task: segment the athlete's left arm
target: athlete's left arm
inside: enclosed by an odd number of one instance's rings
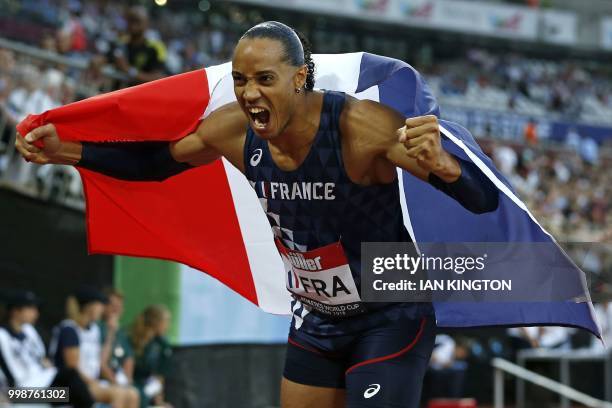
[[[393,172],[398,166],[445,193],[456,200],[467,209],[475,213],[483,213],[495,210],[498,206],[499,196],[498,188],[471,162],[464,161],[449,153],[442,147],[438,118],[433,115],[415,117],[406,119],[392,109],[373,101],[359,101],[352,99],[348,105],[348,125],[357,140],[369,140],[370,153],[385,162]]]

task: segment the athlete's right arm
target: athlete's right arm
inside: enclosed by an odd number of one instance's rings
[[[195,134],[191,134],[176,142],[94,143],[61,141],[54,126],[50,124],[35,129],[24,137],[17,136],[15,146],[25,159],[38,164],[62,164],[75,165],[108,175],[119,179],[139,181],[160,181],[193,167],[190,163],[181,162],[175,159],[174,154],[184,157],[196,157],[199,152],[194,150],[202,150],[204,146],[194,143],[192,139],[199,139]],[[38,148],[33,144],[38,140],[43,140],[43,148]],[[201,157],[198,164],[203,164]],[[213,160],[218,156],[214,155]]]
[[[217,117],[212,120],[206,119],[202,121],[196,131],[175,142],[152,142],[86,143],[61,141],[54,126],[50,124],[35,129],[23,137],[18,136],[14,145],[26,160],[39,164],[66,164],[82,167],[120,179],[138,181],[160,181],[194,167],[212,162],[220,156],[221,152],[225,155],[232,156],[242,149],[234,147],[237,133],[235,116],[214,112],[209,118]],[[38,148],[33,143],[38,140],[43,140],[44,148]],[[222,108],[218,111],[229,111]]]

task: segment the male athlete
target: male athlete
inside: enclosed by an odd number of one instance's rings
[[[62,142],[52,124],[38,127],[23,138],[17,138],[16,146],[26,159],[36,163],[73,164],[119,178],[131,180],[161,180],[195,166],[203,165],[223,156],[247,177],[263,205],[287,270],[287,286],[294,297],[285,368],[281,388],[282,408],[323,407],[418,407],[423,376],[434,344],[435,318],[430,303],[365,303],[359,298],[361,242],[390,242],[411,240],[402,221],[396,167],[400,167],[451,196],[475,214],[494,210],[498,204],[498,190],[474,165],[454,157],[442,148],[436,116],[405,118],[392,109],[372,101],[358,100],[341,93],[314,91],[314,67],[308,46],[293,29],[276,22],[266,22],[249,29],[237,44],[231,67],[237,101],[224,106],[206,117],[195,132],[173,143],[86,143]],[[375,203],[374,210],[364,211],[362,203]],[[37,148],[32,142],[43,139],[45,148]]]

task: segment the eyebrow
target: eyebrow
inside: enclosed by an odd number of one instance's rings
[[[255,73],[255,76],[258,76],[267,74],[271,74],[276,75],[276,72],[271,70],[265,70],[263,71],[259,71]],[[232,71],[232,75],[237,75],[244,76],[244,74],[238,71]]]

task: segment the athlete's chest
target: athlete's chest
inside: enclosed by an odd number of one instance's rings
[[[347,189],[351,183],[346,174],[340,152],[332,148],[312,148],[302,162],[295,169],[289,170],[282,168],[277,162],[270,150],[266,146],[258,145],[247,151],[247,160],[245,160],[247,168],[246,175],[259,197],[266,199],[270,203],[280,203],[290,206],[305,203],[312,205],[337,205],[347,199]]]

